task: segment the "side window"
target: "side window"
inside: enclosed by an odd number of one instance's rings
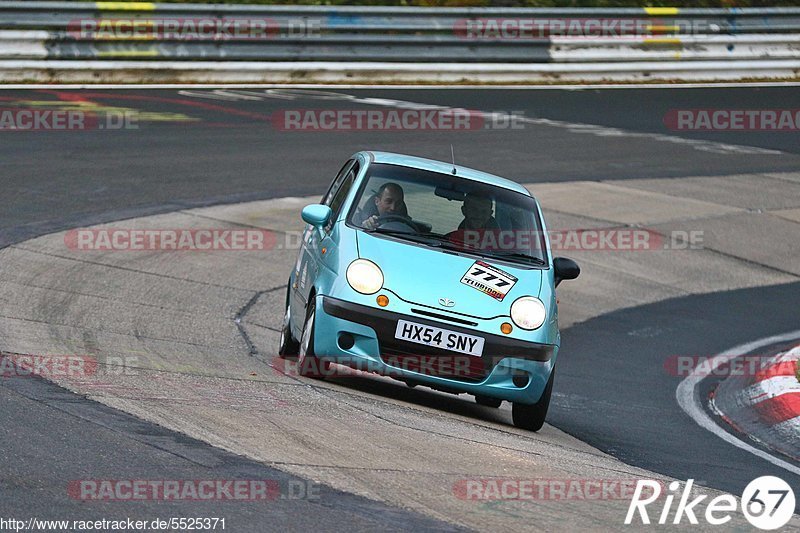
[[[329,204],[333,212],[331,220],[325,229],[326,232],[330,232],[334,222],[338,219],[344,202],[355,180],[355,178],[359,171],[359,167],[358,163],[355,163],[344,176],[340,186],[334,195]]]
[[[330,206],[332,200],[335,196],[348,173],[348,172],[355,162],[356,161],[350,158],[343,166],[332,183],[327,193],[323,197],[321,203]]]

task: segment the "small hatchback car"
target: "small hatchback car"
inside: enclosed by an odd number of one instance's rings
[[[289,278],[279,354],[298,357],[298,372],[307,377],[321,378],[329,374],[333,363],[393,377],[412,386],[421,385],[448,392],[473,394],[479,404],[498,408],[504,399],[511,402],[514,425],[535,431],[542,427],[549,405],[560,342],[555,289],[561,280],[577,278],[580,267],[568,258],[551,258],[549,242],[538,202],[521,185],[497,176],[446,163],[392,153],[358,152],[344,164],[320,203],[306,206],[301,213],[306,226],[299,255]]]

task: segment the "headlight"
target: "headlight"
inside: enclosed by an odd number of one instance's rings
[[[542,301],[534,297],[527,296],[519,298],[512,304],[510,313],[513,321],[518,327],[527,330],[534,330],[540,327],[544,323],[546,316],[546,310]]]
[[[373,294],[377,292],[382,288],[384,281],[383,273],[379,267],[374,263],[368,260],[362,259],[357,259],[348,266],[346,274],[346,278],[351,287],[358,292],[364,294]]]

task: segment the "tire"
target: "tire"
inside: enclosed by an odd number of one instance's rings
[[[300,376],[316,379],[324,379],[330,366],[329,362],[320,360],[316,355],[314,348],[314,337],[315,301],[313,298],[309,304],[303,329],[303,333],[300,341],[298,353],[297,369]]]
[[[485,396],[475,396],[475,400],[477,404],[483,406],[493,408],[499,408],[501,405],[503,400],[491,397]]]
[[[281,357],[294,356],[298,356],[300,344],[292,335],[290,322],[291,316],[291,306],[288,291],[291,289],[287,289],[287,303],[281,331],[280,343],[278,353]]]
[[[523,429],[535,432],[541,429],[544,424],[548,410],[554,381],[555,369],[553,369],[549,379],[540,399],[536,404],[522,404],[514,401],[512,408],[512,417],[514,426]]]

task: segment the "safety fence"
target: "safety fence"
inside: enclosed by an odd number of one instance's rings
[[[570,80],[795,78],[800,69],[800,8],[706,9],[651,8],[599,9],[358,7],[221,5],[217,4],[158,4],[146,2],[74,2],[0,1],[0,81],[192,81],[419,81],[490,81],[513,82]]]

